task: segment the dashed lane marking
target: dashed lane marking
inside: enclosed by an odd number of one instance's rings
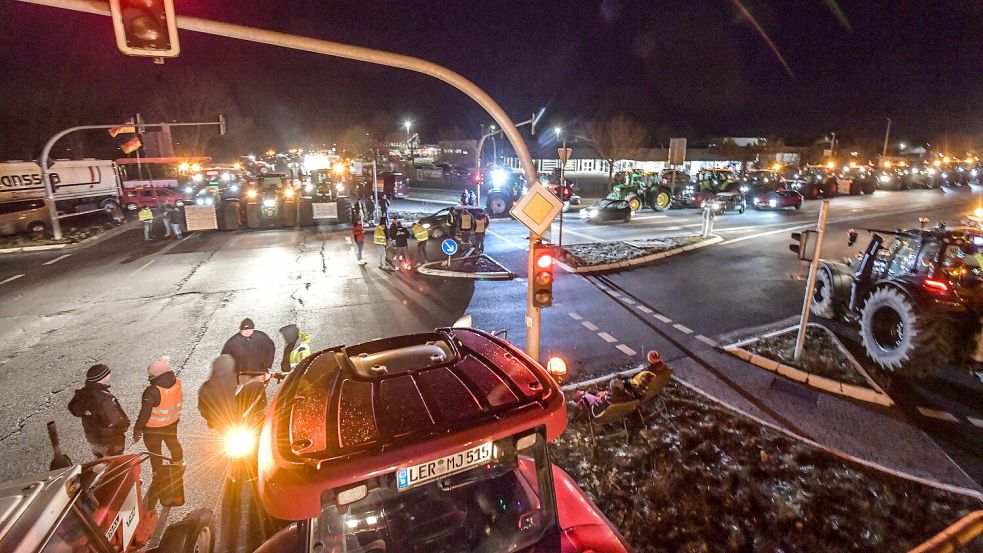
[[[43,263],[41,264],[45,266],[50,265],[51,265],[71,256],[71,254],[65,254],[58,257]]]
[[[583,317],[578,314],[574,312],[569,312],[568,315],[573,319],[577,321],[579,321],[583,319]]]
[[[512,240],[505,236],[494,231],[490,228],[486,228],[487,233],[507,243],[514,248],[523,249],[526,247]]]
[[[923,416],[951,422],[958,422],[958,419],[954,415],[949,412],[931,409],[926,407],[918,406],[917,409]]]
[[[983,428],[983,419],[980,419],[972,417],[967,417],[970,423],[979,428]]]
[[[697,334],[696,339],[712,347],[716,347],[717,343],[713,340],[703,335],[698,335]]]
[[[0,285],[2,285],[16,280],[26,275],[22,274],[19,274],[10,277],[2,281],[0,281]]]
[[[686,334],[691,334],[695,331],[681,324],[678,323],[673,325],[673,327],[682,332]]]
[[[615,347],[627,355],[630,356],[636,356],[637,352],[624,344],[619,344]]]
[[[606,241],[594,236],[567,228],[565,228],[563,233],[568,233],[579,237],[587,239],[593,242],[602,242]]]
[[[619,341],[611,335],[606,332],[597,332],[598,336],[605,340],[606,342],[611,343],[612,343]]]
[[[134,271],[130,274],[134,274],[138,273],[144,269],[148,267],[156,261],[156,257],[155,259],[152,259],[139,268]]]
[[[648,314],[652,314],[653,313],[652,309],[651,309],[644,305],[640,305],[639,304],[638,309],[644,313]]]
[[[623,297],[625,298],[622,298],[623,303],[634,306],[636,303],[635,301],[627,297]]]
[[[656,313],[653,314],[654,317],[662,322],[667,324],[672,323],[672,319],[669,318],[663,315]]]
[[[591,332],[595,332],[599,330],[599,327],[588,321],[582,321],[581,324]]]

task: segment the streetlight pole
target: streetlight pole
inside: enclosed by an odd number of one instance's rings
[[[885,136],[883,146],[881,160],[883,165],[884,160],[886,157],[891,127],[892,122],[891,118],[887,118],[887,124]]]
[[[566,161],[562,154],[560,157],[560,179],[558,189],[560,201],[564,203],[564,206],[559,215],[558,246],[562,248],[563,218],[563,214],[566,208],[564,199],[563,198],[565,187],[565,167]],[[559,142],[561,133],[561,128],[556,126],[555,131],[558,143]],[[566,141],[564,136],[562,146],[563,152],[566,152]]]

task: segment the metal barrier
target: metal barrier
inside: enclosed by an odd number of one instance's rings
[[[967,515],[927,541],[910,551],[910,553],[948,553],[958,551],[971,543],[983,533],[983,510],[978,510]]]

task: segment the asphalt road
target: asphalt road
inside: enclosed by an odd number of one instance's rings
[[[210,363],[247,315],[282,347],[277,328],[293,322],[311,333],[315,349],[450,325],[463,314],[471,314],[478,328],[507,330],[513,343],[524,344],[525,279],[503,282],[440,280],[377,270],[374,245],[366,244],[366,267],[355,264],[347,231],[322,229],[196,233],[182,240],[144,242],[138,227],[111,239],[72,251],[0,256],[0,386],[5,400],[0,407],[0,478],[9,479],[45,469],[50,458],[44,427],[48,420],[58,421],[66,451],[77,461],[89,457],[78,422],[65,409],[87,366],[100,361],[113,369],[112,387],[132,419],[136,416],[149,362],[168,354],[188,393],[180,430],[188,464],[188,507],[216,506],[224,467],[215,454],[220,444],[194,410],[198,387],[207,378]],[[983,418],[979,391],[968,377],[939,393],[916,389],[904,393],[912,405],[880,410],[785,384],[722,353],[716,346],[770,325],[785,324],[801,304],[803,266],[787,249],[789,230],[813,225],[818,204],[810,201],[802,210],[723,215],[716,226],[725,243],[635,270],[598,278],[558,275],[555,306],[543,312],[542,355],[561,354],[572,368],[568,380],[581,380],[639,364],[647,349],[657,348],[685,380],[741,408],[830,445],[906,471],[960,485],[973,484],[947,457],[948,452],[979,482],[979,450],[958,448],[981,441],[979,431],[966,416]],[[846,256],[845,231],[849,226],[914,224],[920,214],[952,219],[976,200],[971,194],[930,191],[834,199],[825,256]],[[564,224],[564,241],[636,239],[686,232],[700,223],[697,211],[674,210],[660,215],[645,210],[630,224],[592,225],[569,219]],[[519,223],[499,220],[492,223],[487,251],[524,278],[527,236]],[[914,415],[924,403],[958,415],[957,424]],[[397,202],[396,209],[423,211],[441,206],[432,202]]]

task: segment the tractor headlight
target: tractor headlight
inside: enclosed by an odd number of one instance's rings
[[[256,198],[257,194],[256,190],[252,189],[251,189],[246,192],[247,198],[253,199]]]
[[[192,180],[195,182],[200,182],[203,180],[203,176],[200,174],[196,174],[192,176]]]
[[[185,193],[190,194],[193,192],[193,188],[190,186],[186,186],[184,190],[185,190]]]
[[[879,176],[879,181],[882,183],[886,183],[890,182],[891,178],[889,175],[883,174]]]
[[[429,223],[424,223],[420,226],[425,229],[429,229],[431,226],[431,224]]]
[[[745,193],[749,192],[750,188],[748,188],[750,187],[745,185],[740,187],[740,191],[743,193]]]
[[[493,188],[500,188],[504,186],[507,178],[507,174],[504,170],[500,169],[494,169],[491,173],[491,179]]]
[[[224,452],[227,457],[232,459],[244,457],[251,454],[255,450],[256,444],[256,438],[255,434],[251,429],[241,426],[233,426],[226,430],[223,438],[224,444]]]
[[[773,208],[777,207],[778,203],[777,200],[773,199],[771,199],[770,201],[769,199],[768,205]]]
[[[230,192],[237,192],[239,189],[238,185],[234,185],[234,184],[229,187]]]
[[[276,200],[271,198],[268,198],[263,200],[263,206],[268,208],[277,206],[276,205]]]
[[[205,205],[213,205],[214,203],[214,199],[211,197],[207,197],[204,201]]]
[[[200,198],[197,198],[195,203],[198,205],[204,205],[205,202],[204,198],[198,197]]]

